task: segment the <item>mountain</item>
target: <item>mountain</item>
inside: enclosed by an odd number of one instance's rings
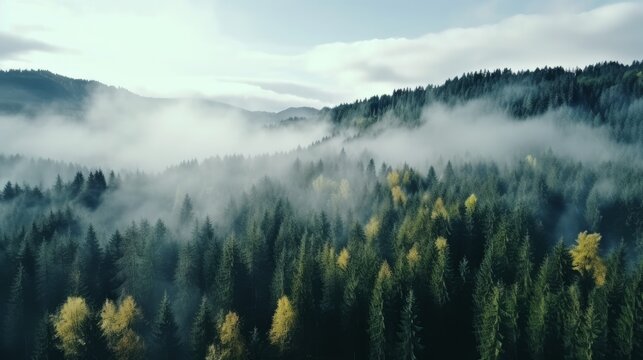
[[[78,80],[54,74],[48,71],[10,71],[0,71],[0,112],[13,114],[17,113],[34,114],[52,106],[59,111],[78,111],[91,92],[98,88],[104,87],[112,91],[120,91],[115,88],[108,87],[96,81]]]
[[[334,107],[322,109],[322,115],[328,117],[337,127],[348,127],[366,130],[387,116],[397,118],[403,125],[416,126],[422,121],[422,111],[432,104],[439,103],[454,107],[471,101],[486,101],[490,107],[504,112],[518,120],[541,115],[548,111],[564,108],[574,114],[572,121],[585,122],[593,126],[603,126],[607,128],[611,136],[617,140],[630,143],[643,143],[643,62],[636,61],[629,65],[612,62],[601,63],[580,69],[567,70],[561,67],[556,67],[514,72],[508,69],[491,71],[487,70],[470,73],[448,80],[442,85],[395,90],[392,94],[373,97]],[[562,118],[558,121],[568,121]]]
[[[0,114],[21,114],[29,116],[34,116],[44,111],[58,113],[74,117],[80,116],[94,93],[108,94],[113,97],[118,97],[138,106],[151,106],[168,105],[179,102],[186,102],[201,106],[209,110],[213,110],[217,113],[226,113],[233,112],[246,118],[264,122],[275,122],[295,117],[300,118],[312,118],[319,115],[319,110],[307,107],[295,108],[289,108],[279,112],[250,111],[210,99],[196,98],[156,98],[140,96],[125,89],[106,85],[100,82],[70,78],[43,70],[10,70],[0,72]]]
[[[643,144],[643,62],[636,61],[628,65],[615,62],[606,62],[575,69],[565,69],[561,67],[548,67],[525,71],[512,71],[507,69],[491,71],[487,70],[469,73],[450,79],[438,86],[430,85],[413,89],[399,89],[387,94],[319,110],[307,107],[295,107],[276,112],[250,111],[212,100],[199,98],[191,99],[153,98],[139,96],[124,89],[105,85],[95,81],[72,79],[46,71],[0,71],[0,113],[19,113],[32,115],[44,110],[51,110],[73,115],[80,115],[91,94],[98,91],[126,99],[128,105],[155,106],[187,101],[213,111],[214,115],[230,113],[255,121],[284,125],[296,123],[303,119],[313,120],[323,117],[329,119],[337,128],[353,128],[364,131],[388,116],[397,119],[401,125],[416,126],[422,122],[423,111],[431,104],[438,103],[455,106],[472,101],[484,101],[490,107],[504,112],[517,120],[542,115],[551,110],[564,109],[573,115],[557,121],[583,122],[593,126],[604,126],[613,138],[622,142]]]

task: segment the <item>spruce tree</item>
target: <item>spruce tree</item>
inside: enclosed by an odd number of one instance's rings
[[[414,360],[418,358],[419,354],[423,347],[421,343],[420,333],[421,329],[418,323],[415,307],[415,299],[413,290],[409,290],[404,306],[402,310],[398,335],[397,353],[398,359],[405,360]]]
[[[31,335],[30,322],[31,313],[36,309],[30,309],[27,305],[29,295],[28,290],[30,280],[22,264],[19,264],[18,270],[15,276],[11,287],[9,299],[7,306],[6,318],[4,324],[4,347],[9,350],[9,356],[19,358],[28,356],[31,349],[29,348]]]
[[[34,360],[63,360],[64,356],[62,352],[56,344],[55,331],[51,317],[49,313],[45,313],[45,314],[38,325],[35,336],[35,340],[32,358]]]
[[[206,298],[203,297],[199,308],[193,322],[191,336],[191,345],[193,357],[195,359],[204,359],[207,353],[209,344],[211,344],[215,335],[215,327],[212,319],[212,315]]]
[[[171,307],[171,305],[166,292],[163,297],[157,313],[153,329],[153,335],[155,347],[155,358],[160,359],[174,359],[179,357],[180,353],[180,341],[178,335],[178,328]]]
[[[84,244],[80,249],[81,252],[79,260],[80,270],[80,274],[87,293],[87,299],[91,305],[99,305],[104,299],[103,289],[101,289],[101,271],[100,267],[102,258],[102,252],[98,243],[97,236],[93,226],[90,224],[87,230]]]
[[[478,335],[479,343],[478,347],[481,360],[495,360],[500,358],[502,350],[501,320],[501,300],[503,292],[503,288],[495,284],[492,288],[490,293],[485,297],[481,311],[480,318],[480,326],[478,330]]]
[[[385,261],[381,267],[376,280],[371,299],[369,313],[369,328],[368,326],[370,348],[368,357],[372,360],[382,360],[386,358],[387,345],[385,317],[385,298],[387,298],[387,294],[390,290],[391,284],[391,273],[388,265]]]

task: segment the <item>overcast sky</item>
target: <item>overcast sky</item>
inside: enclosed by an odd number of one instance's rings
[[[279,110],[291,106],[325,106],[389,92],[396,88],[441,83],[446,79],[466,72],[489,68],[527,69],[547,65],[560,65],[571,68],[606,60],[628,62],[643,58],[643,2],[560,0],[442,0],[434,1],[336,0],[314,1],[288,0],[138,0],[0,0],[0,69],[46,69],[66,76],[96,80],[149,96],[205,96],[254,110]]]

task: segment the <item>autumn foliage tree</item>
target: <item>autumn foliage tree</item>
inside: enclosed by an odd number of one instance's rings
[[[295,326],[296,318],[295,310],[287,296],[282,296],[278,301],[276,309],[272,320],[272,324],[269,333],[269,337],[271,344],[277,347],[280,353],[285,353],[290,349],[293,332]]]
[[[141,312],[133,298],[127,295],[118,305],[108,299],[103,306],[100,315],[100,327],[104,336],[107,340],[108,348],[113,352],[115,359],[141,359],[144,355],[145,347],[142,339],[134,330],[137,322],[141,320]]]
[[[90,309],[85,300],[80,297],[70,297],[63,305],[58,313],[53,316],[52,320],[54,324],[55,334],[59,342],[59,345],[66,357],[72,359],[82,359],[87,356],[88,330],[91,317]]]
[[[597,287],[605,284],[607,273],[606,265],[599,255],[599,246],[602,236],[597,233],[588,234],[586,231],[579,233],[576,244],[570,251],[572,258],[573,269],[577,271],[582,275],[592,277]]]

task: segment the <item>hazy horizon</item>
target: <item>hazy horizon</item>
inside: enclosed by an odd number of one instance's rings
[[[0,5],[0,69],[44,69],[70,77],[95,80],[146,96],[161,97],[206,97],[251,110],[277,111],[294,106],[324,107],[389,92],[393,89],[438,84],[450,78],[481,69],[509,68],[519,70],[547,66],[580,67],[601,61],[612,60],[627,63],[640,58],[643,46],[637,34],[643,33],[643,6],[642,2],[556,1],[528,1],[517,3],[506,1],[417,2],[412,1],[374,6],[359,2],[352,4],[334,1],[314,5],[282,0],[267,5],[251,1],[242,1],[234,3],[166,0],[125,5],[118,1],[86,3],[78,0],[52,1],[37,0],[29,1],[5,0]],[[358,27],[352,20],[356,15],[361,21]]]

